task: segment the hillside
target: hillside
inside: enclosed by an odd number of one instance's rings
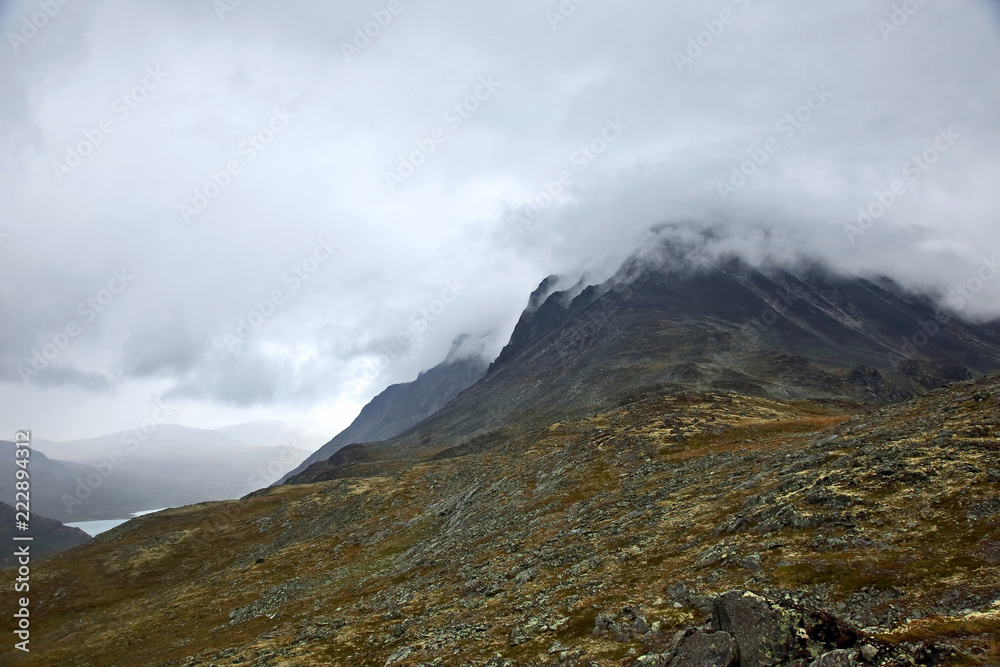
[[[614,410],[536,428],[510,430],[478,451],[431,460],[378,476],[272,488],[250,499],[181,508],[147,516],[100,536],[70,557],[54,556],[38,574],[38,632],[47,642],[28,664],[264,665],[413,665],[662,664],[639,657],[667,652],[675,631],[699,624],[720,604],[712,595],[744,588],[784,601],[824,610],[863,630],[868,642],[889,641],[933,661],[951,649],[917,646],[930,640],[965,651],[964,664],[995,664],[1000,658],[1000,471],[998,467],[1000,375],[991,375],[873,411],[844,402],[775,400],[716,392],[678,395],[645,394]]]

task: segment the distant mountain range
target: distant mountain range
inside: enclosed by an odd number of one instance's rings
[[[275,481],[305,457],[307,451],[292,445],[252,446],[224,432],[164,424],[149,433],[127,432],[68,442],[52,442],[36,438],[31,462],[33,511],[63,522],[125,518],[136,512],[239,497]],[[0,442],[0,476],[14,478],[14,443]],[[260,425],[234,427],[246,437],[263,437]],[[13,485],[0,485],[0,501],[14,503]]]

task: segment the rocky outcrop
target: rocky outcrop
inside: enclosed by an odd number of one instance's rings
[[[749,591],[733,590],[712,598],[711,619],[704,627],[690,627],[678,633],[665,650],[650,653],[637,659],[634,667],[860,667],[864,666],[899,667],[918,665],[936,665],[948,651],[947,647],[924,645],[913,652],[870,636],[846,622],[827,613],[784,601],[771,600]],[[674,593],[688,593],[675,588]]]

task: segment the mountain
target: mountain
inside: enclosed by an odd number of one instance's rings
[[[8,568],[17,566],[20,560],[12,554],[18,548],[28,544],[30,557],[32,561],[87,542],[91,537],[79,529],[66,526],[59,522],[32,511],[30,514],[28,531],[18,531],[15,526],[17,517],[15,507],[4,502],[0,502],[0,541],[9,546],[4,553],[1,567]],[[30,541],[14,542],[13,537],[28,536],[34,538]]]
[[[284,477],[280,483],[294,478],[304,480],[298,477],[311,465],[318,464],[318,470],[323,468],[327,460],[347,445],[385,440],[401,433],[438,411],[452,400],[462,391],[480,379],[486,371],[487,363],[477,356],[457,357],[450,353],[445,361],[431,369],[420,373],[415,381],[390,386],[370,401],[350,425]]]
[[[76,512],[69,512],[63,498],[64,494],[71,498],[75,497],[80,486],[86,491],[86,479],[88,475],[97,472],[94,467],[78,463],[50,459],[40,450],[33,450],[30,461],[31,485],[31,511],[66,522],[95,519],[127,517],[139,498],[123,494],[99,494],[95,497],[89,496],[85,507]],[[13,442],[0,441],[0,477],[12,481],[17,469],[15,456],[16,446]],[[0,489],[0,501],[10,505],[15,503],[15,489],[13,484],[1,484]]]
[[[507,428],[512,422],[544,424],[555,414],[574,419],[610,409],[641,396],[697,391],[722,391],[773,399],[817,399],[882,404],[919,395],[950,382],[970,378],[1000,368],[1000,323],[974,323],[938,309],[928,297],[907,293],[889,280],[836,275],[820,267],[762,270],[733,259],[709,269],[689,265],[680,251],[665,245],[658,256],[632,259],[604,284],[553,291],[558,279],[547,278],[531,298],[508,343],[482,379],[407,433],[365,447],[366,462],[358,470],[407,465],[412,459],[477,449],[478,439]],[[288,482],[314,482],[343,475],[341,469],[324,465]]]
[[[45,515],[66,522],[102,519],[127,518],[135,512],[238,497],[274,482],[304,457],[306,451],[289,445],[265,447],[249,446],[222,432],[164,424],[145,432],[137,430],[69,442],[52,442],[35,438],[32,462],[33,476],[32,496],[33,508]],[[13,475],[13,452],[12,443],[1,443],[0,475]],[[0,497],[5,502],[14,502],[11,490]]]

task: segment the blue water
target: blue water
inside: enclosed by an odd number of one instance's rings
[[[165,508],[155,510],[151,510],[133,513],[129,519],[98,520],[68,523],[64,525],[78,528],[92,537],[96,536],[122,524],[133,518],[160,511]]]

